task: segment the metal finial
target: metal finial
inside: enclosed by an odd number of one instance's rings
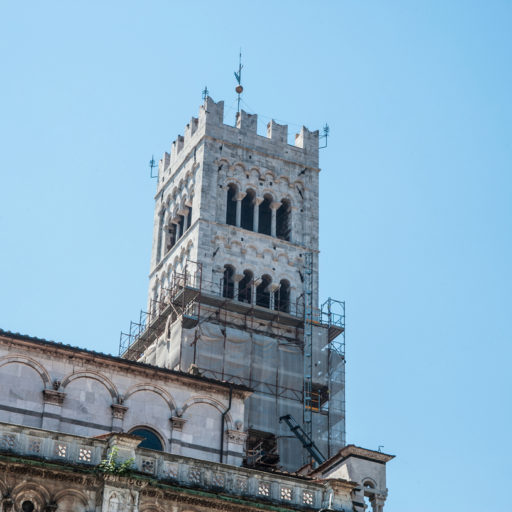
[[[234,74],[238,84],[235,90],[237,92],[238,96],[238,102],[237,111],[240,112],[240,108],[241,94],[243,92],[243,88],[241,84],[242,68],[243,68],[242,61],[242,57],[241,50],[240,48],[239,59],[239,65],[238,72],[235,71]]]
[[[153,175],[153,169],[157,167],[157,165],[154,159],[154,155],[152,155],[152,157],[150,161],[149,160],[150,176],[151,178],[155,178],[158,177],[158,173],[157,175]]]
[[[209,94],[209,90],[208,89],[206,85],[202,92],[202,98],[204,102],[207,98]]]

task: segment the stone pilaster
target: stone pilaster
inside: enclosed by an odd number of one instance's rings
[[[227,430],[225,434],[227,440],[226,447],[227,455],[224,461],[228,464],[236,465],[236,466],[240,465],[241,458],[233,456],[233,453],[238,453],[242,458],[245,453],[245,445],[247,437],[247,433],[239,430]]]
[[[172,428],[171,441],[171,453],[176,454],[181,454],[181,444],[183,427],[186,422],[186,420],[182,418],[177,416],[172,416],[170,420]]]
[[[116,432],[123,432],[123,424],[124,416],[128,408],[120,404],[111,404],[112,414],[112,430]]]
[[[62,405],[65,398],[65,393],[54,389],[45,389],[43,392],[43,398],[44,406],[41,427],[46,430],[58,430],[60,424]]]

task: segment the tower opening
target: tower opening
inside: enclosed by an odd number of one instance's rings
[[[241,227],[248,230],[254,230],[254,205],[255,193],[252,189],[248,189],[245,196],[242,201],[241,210]]]
[[[234,268],[230,265],[224,265],[223,286],[222,285],[223,292],[223,297],[228,298],[234,298],[234,278],[233,280],[234,272]]]
[[[231,225],[236,225],[236,212],[237,206],[236,197],[238,191],[236,185],[232,184],[229,184],[227,194],[226,217],[226,224]]]
[[[288,313],[290,312],[290,283],[286,280],[280,280],[280,288],[274,292],[274,309],[280,311]]]
[[[187,229],[191,226],[192,222],[192,206],[190,206],[189,208],[188,206],[187,221]]]
[[[276,213],[276,237],[282,239],[290,242],[291,228],[291,206],[289,200],[283,199],[281,205]]]
[[[166,241],[165,250],[168,251],[175,245],[176,241],[176,231],[177,225],[175,224],[170,224],[166,231]]]
[[[259,213],[258,232],[267,235],[271,235],[272,212],[270,207],[272,202],[272,196],[266,194],[263,201],[260,205],[259,209]]]
[[[267,275],[263,275],[261,282],[256,289],[256,305],[263,307],[270,308],[270,295],[269,286],[271,282],[271,277]]]
[[[177,234],[176,239],[177,240],[179,240],[183,235],[184,234],[185,218],[183,215],[178,215],[179,222],[178,223],[176,227]]]
[[[250,270],[245,270],[243,279],[239,283],[238,298],[239,302],[252,303],[252,290],[253,274]]]

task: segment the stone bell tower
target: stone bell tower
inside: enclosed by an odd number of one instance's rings
[[[341,320],[337,326],[330,308],[327,319],[321,314],[318,298],[319,165],[318,132],[303,127],[292,145],[288,144],[288,127],[271,121],[264,136],[257,134],[257,116],[241,111],[237,113],[235,126],[224,124],[223,102],[216,102],[207,97],[199,112],[172,144],[171,153],[165,153],[159,164],[148,302],[147,311],[142,313],[138,329],[122,349],[122,356],[165,367],[196,372],[206,377],[245,385],[254,391],[247,404],[245,423],[241,428],[247,436],[247,464],[297,469],[302,463],[300,444],[278,420],[288,413],[301,422],[306,412],[312,415],[312,435],[320,450],[329,456],[344,446],[344,352],[330,350],[334,338],[345,330]],[[309,385],[313,398],[306,399],[304,393],[306,331],[310,332],[311,347]],[[306,330],[304,321],[308,299],[313,313]],[[309,267],[305,269],[306,255],[310,255]]]

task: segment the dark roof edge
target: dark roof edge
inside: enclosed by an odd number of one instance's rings
[[[49,345],[59,349],[99,357],[120,364],[132,366],[170,375],[207,383],[229,389],[230,387],[236,390],[246,392],[253,392],[251,388],[245,386],[191,374],[181,371],[173,370],[148,364],[130,360],[104,353],[77,347],[50,340],[39,338],[24,334],[16,333],[4,330],[0,328],[0,337],[21,341],[25,341],[42,345]]]

